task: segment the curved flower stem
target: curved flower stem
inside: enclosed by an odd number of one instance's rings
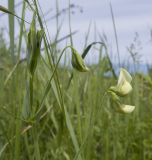
[[[98,44],[102,45],[105,49],[106,53],[105,53],[108,58],[109,64],[113,75],[116,80],[117,78],[115,71],[114,71],[112,63],[108,54],[108,49],[106,45],[104,44],[106,43],[100,42],[94,42],[89,45],[88,46],[84,51],[82,55],[83,60],[92,46],[93,45]]]
[[[45,89],[45,91],[40,104],[40,107],[36,113],[35,116],[37,116],[43,107],[44,101],[48,93],[50,88],[51,88],[51,82],[54,76],[60,61],[62,56],[66,49],[70,47],[71,49],[71,46],[68,46],[64,48],[60,55],[55,67],[51,76]]]
[[[83,52],[81,56],[83,59],[85,58],[92,46],[93,45],[98,44],[102,45],[105,49],[105,53],[108,59],[108,60],[111,70],[112,73],[114,78],[117,79],[117,77],[113,67],[112,63],[108,54],[108,50],[106,45],[104,44],[106,43],[100,42],[94,42],[90,44],[89,44],[85,50]],[[68,86],[67,84],[67,89],[68,89],[73,78],[73,73],[71,73],[71,75],[69,79]]]
[[[73,47],[71,46],[66,46],[62,51],[57,62],[52,74],[45,89],[45,91],[43,95],[43,97],[40,104],[40,108],[38,110],[35,115],[39,115],[38,114],[41,110],[43,107],[44,101],[48,93],[50,88],[51,88],[51,82],[55,74],[60,61],[63,54],[67,48],[69,48],[73,49]]]

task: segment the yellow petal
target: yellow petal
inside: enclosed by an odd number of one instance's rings
[[[123,81],[128,81],[126,82],[131,83],[132,79],[131,75],[128,73],[128,71],[123,68],[120,69],[120,74],[118,80],[118,85],[117,83],[118,86],[122,84],[123,83],[125,82]]]
[[[133,112],[133,111],[135,108],[135,106],[130,105],[120,104],[119,107],[119,111],[123,113],[129,113]]]
[[[122,85],[122,86],[117,87],[119,88],[118,91],[120,95],[124,96],[128,94],[132,91],[132,87],[131,84],[126,81],[125,80],[123,84]]]
[[[119,96],[124,96],[128,94],[132,91],[132,87],[131,84],[126,81],[124,81],[121,85],[117,86],[119,85],[115,86],[113,86],[109,88],[109,90],[115,93]]]

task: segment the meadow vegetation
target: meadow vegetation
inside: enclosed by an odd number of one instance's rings
[[[10,0],[8,9],[0,7],[0,10],[9,15],[10,48],[7,44],[3,35],[3,30],[0,34],[0,159],[5,160],[152,160],[152,103],[152,73],[149,66],[147,74],[138,72],[138,64],[133,54],[131,55],[134,63],[135,72],[130,75],[127,71],[129,66],[125,66],[123,71],[120,66],[118,70],[123,72],[121,79],[123,79],[123,84],[121,84],[112,60],[109,55],[109,50],[106,41],[100,36],[101,41],[88,44],[84,44],[85,46],[83,53],[79,53],[73,44],[72,39],[73,37],[69,23],[69,30],[70,34],[68,37],[70,41],[65,48],[58,48],[57,41],[51,43],[42,14],[41,8],[37,0],[30,1],[26,0],[22,2],[22,16],[14,14],[14,1]],[[98,63],[94,64],[85,64],[85,58],[91,49],[99,53]],[[17,44],[14,40],[14,18],[18,19],[20,26],[20,33]],[[25,16],[26,10],[30,10],[33,16],[31,23],[24,20]],[[120,110],[120,101],[124,104],[135,106],[135,109]],[[26,52],[26,57],[22,58],[22,47]],[[30,30],[25,28],[25,23],[30,23]],[[56,41],[58,38],[58,31],[56,34]],[[72,55],[69,63],[69,55]],[[70,11],[69,13],[69,20],[70,22]],[[60,62],[63,57],[64,61]]]

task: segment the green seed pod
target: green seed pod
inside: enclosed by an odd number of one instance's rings
[[[85,64],[83,59],[74,48],[71,48],[72,52],[72,64],[73,68],[74,68],[79,71],[81,72],[85,72],[89,71],[89,69]]]

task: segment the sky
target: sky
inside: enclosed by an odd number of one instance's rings
[[[148,63],[152,63],[152,43],[151,39],[152,19],[152,0],[111,0],[115,21],[117,33],[119,49],[121,62],[127,61],[131,60],[129,58],[130,55],[126,47],[130,47],[133,42],[136,47],[133,51],[139,53],[139,59],[141,64]],[[105,34],[107,38],[109,49],[110,54],[113,60],[118,61],[116,45],[112,20],[110,11],[109,0],[71,0],[71,4],[76,4],[74,5],[81,7],[73,10],[75,13],[71,15],[71,21],[72,31],[79,31],[73,37],[74,45],[76,49],[80,52],[82,52],[85,42],[85,38],[90,24],[91,26],[88,43],[95,41],[99,41],[99,32],[101,35]],[[45,13],[49,10],[51,10],[45,18],[46,20],[56,14],[56,0],[39,0],[43,13]],[[63,23],[62,28],[60,32],[59,38],[69,34],[68,13],[67,13],[59,17],[59,24]],[[51,39],[54,39],[56,32],[56,21],[57,20],[53,19],[47,22],[47,26]],[[6,29],[5,38],[8,34],[8,20],[6,15],[1,17],[0,16],[0,20],[4,23],[0,23],[0,27],[4,27]],[[58,0],[59,11],[68,7],[69,0]],[[87,57],[87,61],[92,62],[98,61],[98,56],[91,53],[95,50],[91,50],[91,51]],[[22,5],[16,7],[16,12],[20,17]],[[31,21],[32,14],[27,12],[25,20]],[[0,5],[7,7],[7,0],[1,0]],[[16,37],[19,33],[19,28],[16,20],[16,29],[15,31]],[[62,48],[69,42],[64,41],[64,42],[59,44],[59,47]],[[15,0],[16,5],[22,0]],[[95,25],[98,32],[95,34]],[[84,11],[81,13],[81,9]]]

